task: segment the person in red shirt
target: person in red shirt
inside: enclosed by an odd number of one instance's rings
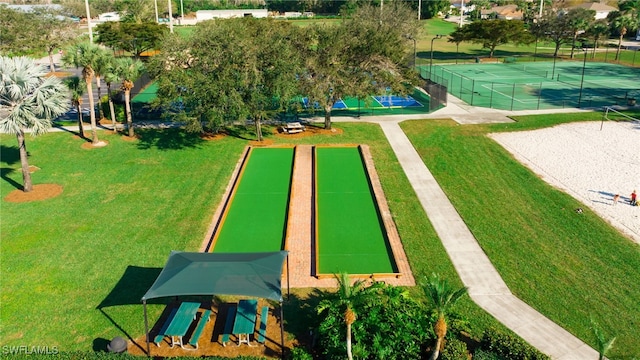
[[[637,205],[637,197],[636,190],[634,190],[631,195],[630,205],[635,206]]]

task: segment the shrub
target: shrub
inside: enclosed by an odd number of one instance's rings
[[[421,306],[407,295],[405,290],[398,287],[386,286],[380,292],[379,300],[376,304],[363,307],[353,308],[358,316],[352,327],[352,337],[354,358],[365,359],[396,359],[400,360],[421,359],[423,350],[423,346],[427,341],[430,332],[426,315]],[[318,328],[319,340],[318,346],[325,359],[344,359],[346,355],[346,326],[343,320],[344,314],[336,307],[329,307],[325,312]]]
[[[491,352],[481,349],[479,349],[474,353],[473,360],[508,360],[501,356]]]
[[[293,347],[291,350],[289,358],[292,360],[313,360],[313,356],[307,352],[304,348],[300,347]]]
[[[28,360],[50,360],[54,359],[67,360],[136,360],[145,359],[144,357],[128,354],[116,354],[104,352],[57,352],[54,354],[44,354],[28,353],[22,352],[18,354],[12,354],[11,359]],[[254,357],[240,356],[232,359],[239,360],[263,360],[263,357]],[[230,358],[214,356],[216,357],[208,357],[209,360],[230,360]],[[193,357],[183,357],[170,358],[173,360],[193,360]]]
[[[550,357],[542,353],[518,337],[491,327],[490,329],[485,330],[481,343],[480,348],[487,351],[494,353],[510,360],[550,360]]]
[[[440,358],[443,360],[468,360],[469,356],[466,344],[462,341],[455,338],[450,339],[446,339],[445,346],[441,353]]]

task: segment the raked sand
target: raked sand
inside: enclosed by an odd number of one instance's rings
[[[640,244],[640,206],[629,206],[630,195],[634,189],[640,194],[640,122],[610,122],[604,122],[601,131],[601,122],[585,122],[565,124],[539,130],[491,134],[490,136],[509,151],[520,161],[531,169],[548,183],[568,193],[604,218],[634,241]],[[615,194],[620,194],[620,200],[614,206],[613,199]]]

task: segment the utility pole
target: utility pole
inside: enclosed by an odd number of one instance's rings
[[[181,12],[181,25],[184,25],[184,17],[183,4],[183,0],[180,0]]]
[[[159,23],[158,12],[158,7],[157,0],[154,0],[155,15],[155,19],[156,23]]]
[[[173,25],[172,8],[172,0],[168,0],[168,4],[169,20],[170,33],[173,33]]]
[[[543,6],[544,0],[540,0],[539,18],[542,18],[543,12]]]
[[[88,25],[90,43],[93,43],[93,38],[91,21],[90,10],[88,0],[85,0],[85,4],[87,17],[87,27]]]
[[[459,27],[461,27],[463,26],[463,22],[464,4],[464,0],[461,0],[460,15],[460,20]]]
[[[418,7],[418,21],[422,20],[421,19],[421,8],[422,0],[419,0]]]

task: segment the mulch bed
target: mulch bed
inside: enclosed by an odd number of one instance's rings
[[[279,358],[281,354],[281,344],[279,314],[279,308],[270,307],[266,335],[266,340],[264,344],[259,344],[251,337],[253,347],[243,344],[238,346],[235,338],[232,334],[229,341],[224,347],[220,342],[229,305],[225,302],[218,305],[214,303],[203,303],[199,312],[201,313],[203,308],[212,308],[212,313],[210,319],[207,323],[199,340],[197,350],[185,350],[176,344],[172,349],[167,336],[158,348],[154,342],[150,344],[151,357],[165,357],[188,356],[196,357],[211,356],[235,357],[242,356],[251,356],[275,358]],[[136,355],[147,355],[145,338],[144,334],[128,342],[128,353]],[[153,341],[171,308],[179,306],[179,303],[171,303],[159,319],[150,319],[150,326],[153,326],[150,339]],[[285,347],[292,348],[296,343],[288,337],[285,332]],[[190,328],[184,340],[185,344],[190,341],[189,337],[192,332]],[[262,306],[269,305],[260,299],[258,305],[259,312]],[[188,343],[184,348],[193,349]],[[192,328],[196,326],[194,321]]]

